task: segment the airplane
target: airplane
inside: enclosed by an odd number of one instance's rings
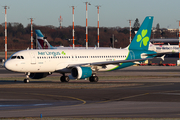
[[[47,37],[44,37],[44,36],[41,32],[40,30],[35,30],[37,37],[37,45],[38,49],[53,49],[54,47],[50,45],[48,41],[47,42]]]
[[[69,78],[79,79],[83,79],[88,78],[90,82],[96,82],[99,80],[97,75],[95,74],[99,71],[110,71],[124,68],[133,65],[137,62],[141,62],[146,60],[155,58],[158,54],[157,52],[148,50],[150,41],[151,31],[154,16],[147,16],[144,20],[142,24],[137,33],[128,47],[124,49],[32,49],[19,51],[13,54],[4,64],[5,68],[8,70],[18,72],[22,72],[26,73],[26,77],[23,82],[27,83],[30,82],[29,78],[34,79],[40,79],[46,77],[54,72],[62,74],[60,78],[60,82],[69,82]],[[66,76],[65,73],[71,73],[71,76]]]
[[[47,40],[47,37],[44,37],[44,36],[40,30],[35,30],[35,32],[37,36],[37,45],[38,49],[72,49],[74,48],[72,47],[67,47],[61,46],[55,47],[51,45],[50,44]],[[102,47],[96,48],[96,46],[94,47],[88,47],[88,49],[112,49],[112,47]],[[75,47],[74,49],[86,49],[86,47]]]
[[[44,36],[41,32],[40,30],[35,30],[35,31],[37,35],[37,39],[38,49],[73,49],[72,47],[67,47],[61,46],[55,47],[51,46],[49,42],[47,41],[47,37],[44,37]],[[178,53],[179,49],[179,45],[169,45],[171,44],[165,45],[155,45],[150,42],[149,45],[149,49],[147,50],[156,51],[158,53],[172,53],[173,51],[173,55],[175,53]],[[94,47],[88,47],[88,49],[112,49],[112,47],[100,47],[98,48]],[[75,47],[74,49],[87,49],[84,47]],[[137,34],[137,31],[136,32]]]
[[[177,53],[179,52],[179,45],[170,45],[168,42],[168,45],[154,45],[150,42],[149,46],[149,50],[152,50],[157,52],[158,53],[170,52]]]

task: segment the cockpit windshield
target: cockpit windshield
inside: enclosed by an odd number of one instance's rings
[[[12,56],[11,59],[24,59],[24,57],[22,56]]]

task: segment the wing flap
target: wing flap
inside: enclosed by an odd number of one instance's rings
[[[154,59],[152,58],[142,58],[144,59],[139,59],[125,60],[121,60],[111,61],[97,62],[89,63],[75,64],[70,64],[66,67],[69,68],[77,66],[102,66],[111,64],[115,65],[119,65],[120,67],[120,63],[136,62],[142,61],[150,59]]]

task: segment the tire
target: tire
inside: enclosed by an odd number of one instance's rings
[[[69,82],[69,77],[67,76],[64,77],[64,82]]]
[[[60,81],[63,82],[69,82],[69,77],[67,76],[61,76]]]
[[[24,83],[29,83],[30,82],[29,79],[24,79]]]
[[[64,76],[61,76],[60,79],[61,82],[64,82]]]
[[[93,82],[93,76],[90,76],[89,79],[90,82]]]
[[[91,76],[90,78],[89,76],[89,81],[92,82],[98,82],[98,77],[96,76]]]
[[[94,82],[98,82],[98,77],[96,76],[94,76],[94,80],[93,78]]]

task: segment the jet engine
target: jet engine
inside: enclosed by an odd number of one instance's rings
[[[71,75],[76,79],[82,79],[90,77],[92,75],[92,71],[90,67],[83,67],[78,66],[74,67],[71,71]]]
[[[32,79],[40,79],[45,77],[51,74],[47,73],[30,73],[29,77]]]

